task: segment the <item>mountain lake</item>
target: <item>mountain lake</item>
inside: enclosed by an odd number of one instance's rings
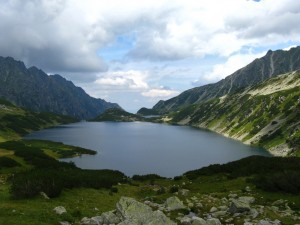
[[[140,175],[153,173],[167,177],[172,177],[180,175],[187,171],[196,169],[213,164],[220,164],[236,160],[253,155],[271,156],[268,152],[261,148],[248,146],[242,143],[209,131],[189,127],[141,122],[82,122],[72,124],[64,125],[31,133],[24,138],[27,139],[40,139],[61,142],[67,144],[95,150],[99,153],[95,155],[81,155],[83,156],[67,159],[61,159],[61,161],[73,162],[79,167],[85,169],[108,169],[119,170],[129,176],[136,174]]]

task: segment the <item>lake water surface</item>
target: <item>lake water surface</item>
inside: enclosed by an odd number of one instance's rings
[[[119,170],[123,172],[127,175],[156,173],[162,176],[171,177],[179,175],[187,171],[200,168],[210,164],[223,163],[243,158],[252,155],[260,155],[269,156],[269,153],[262,149],[245,145],[239,142],[205,130],[201,130],[189,127],[158,124],[142,122],[123,123],[109,122],[80,122],[61,126],[32,133],[25,137],[27,139],[39,139],[56,141],[71,145],[78,146],[98,151],[98,154],[93,156],[87,155],[70,159],[65,159],[62,161],[73,161],[78,167],[88,169],[110,169]]]

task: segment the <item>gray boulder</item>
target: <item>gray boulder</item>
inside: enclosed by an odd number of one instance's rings
[[[58,206],[53,209],[55,212],[55,213],[60,215],[67,212],[65,208],[62,206]]]
[[[250,206],[248,202],[246,202],[236,199],[232,199],[232,201],[231,205],[229,209],[229,211],[231,214],[240,213],[246,212],[251,210]]]
[[[168,198],[165,203],[165,207],[170,211],[181,209],[185,209],[186,207],[183,203],[178,197],[174,196],[169,198]]]
[[[238,200],[246,203],[250,204],[255,202],[255,198],[250,196],[251,197],[247,196],[241,196],[243,197],[239,197]]]
[[[103,213],[102,212],[101,217],[102,223],[107,224],[117,224],[121,222],[119,218],[120,217],[117,217],[114,213],[114,211],[111,211]]]
[[[204,219],[197,217],[193,217],[192,220],[192,225],[207,225],[206,221]]]
[[[209,219],[206,221],[206,223],[208,225],[222,225],[219,219],[213,218]]]
[[[116,206],[117,207],[117,211],[116,215],[124,222],[119,223],[122,225],[130,224],[133,225],[137,224],[162,225],[174,225],[176,224],[167,217],[160,211],[152,211],[151,207],[139,202],[132,198],[125,197],[121,197],[119,201]]]

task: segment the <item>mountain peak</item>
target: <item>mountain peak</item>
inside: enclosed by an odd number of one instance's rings
[[[6,99],[19,106],[35,111],[40,112],[44,111],[67,115],[81,119],[90,119],[102,113],[109,108],[120,108],[120,106],[114,103],[107,102],[102,99],[97,99],[90,96],[81,88],[76,86],[70,81],[57,74],[49,76],[43,71],[34,66],[27,69],[23,62],[14,60],[12,57],[0,57],[0,98]]]
[[[246,66],[238,70],[224,79],[219,81],[219,82],[198,87],[185,91],[178,96],[165,101],[160,101],[152,108],[162,114],[177,110],[188,105],[205,101],[213,98],[220,97],[257,84],[271,77],[300,69],[300,47],[295,47],[287,51],[279,50],[273,51],[269,50],[266,55],[255,60]]]

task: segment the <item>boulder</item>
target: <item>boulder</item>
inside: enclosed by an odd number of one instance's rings
[[[210,209],[210,213],[214,213],[215,212],[219,210],[215,207],[213,207]]]
[[[165,201],[165,207],[170,211],[181,209],[185,209],[186,208],[183,203],[178,197],[174,196],[169,198]]]
[[[208,225],[222,225],[219,219],[213,218],[209,219],[206,221],[206,223]]]
[[[229,211],[231,214],[240,213],[246,212],[251,210],[250,206],[248,202],[241,201],[236,199],[233,199],[231,205],[229,209]]]
[[[151,207],[139,202],[132,198],[126,197],[122,197],[119,201],[116,206],[117,210],[116,214],[123,222],[120,223],[121,225],[130,224],[134,225],[137,224],[162,225],[174,225],[176,224],[167,217],[165,216],[163,212],[159,211],[152,211]]]
[[[180,189],[178,193],[181,195],[186,196],[188,195],[190,191],[187,189],[181,189],[181,191]]]
[[[80,223],[84,225],[100,225],[103,223],[98,223],[100,222],[94,219],[96,218],[89,218],[86,217],[82,218],[82,219]]]
[[[58,206],[53,209],[55,212],[56,213],[60,215],[67,212],[65,208],[62,206]]]
[[[197,217],[193,217],[192,220],[192,224],[190,225],[207,225],[206,221],[204,219]]]
[[[117,217],[114,213],[114,211],[111,211],[103,213],[102,212],[101,217],[102,223],[107,224],[117,224],[121,222],[119,218],[120,217]]]
[[[255,198],[253,197],[245,196],[241,196],[243,197],[239,197],[238,200],[246,203],[250,204],[255,202]]]

